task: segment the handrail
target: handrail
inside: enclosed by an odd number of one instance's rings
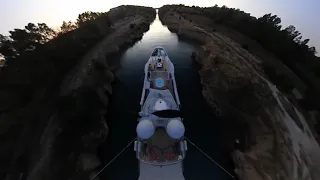
[[[186,137],[185,138],[186,140],[198,150],[210,160],[215,164],[227,174],[232,178],[235,179],[235,177],[228,171],[224,168],[218,163],[215,161],[207,154],[197,146],[191,141]]]
[[[146,83],[144,79],[142,94],[141,96],[140,105],[142,105],[143,104],[145,96],[145,92],[146,88],[145,90]],[[145,74],[145,80],[147,78],[147,74]]]
[[[133,143],[136,139],[135,137],[133,140],[129,142],[129,144],[125,147],[111,160],[99,171],[89,180],[93,180],[107,167],[118,157]]]

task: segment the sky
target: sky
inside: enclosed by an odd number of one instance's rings
[[[1,19],[0,24],[0,33],[6,35],[7,35],[9,30],[16,28],[23,28],[28,22],[38,23],[43,22],[54,28],[59,27],[63,21],[75,20],[79,14],[85,11],[93,11],[106,12],[111,8],[116,6],[129,4],[156,7],[160,7],[165,4],[180,4],[202,6],[200,7],[219,5],[219,6],[226,5],[227,7],[238,8],[254,16],[258,17],[268,13],[276,14],[281,17],[283,26],[293,25],[302,33],[303,39],[309,38],[310,40],[309,45],[314,46],[320,53],[320,0],[156,0],[158,1],[150,0],[0,0],[0,15]]]

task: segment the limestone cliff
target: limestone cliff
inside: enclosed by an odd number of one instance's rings
[[[199,49],[193,56],[196,61],[200,63],[202,67],[199,72],[201,79],[201,83],[203,87],[202,94],[214,113],[224,122],[224,130],[226,133],[226,139],[227,145],[232,146],[235,140],[238,139],[240,143],[231,155],[235,164],[234,172],[240,180],[299,180],[303,179],[314,180],[320,179],[319,167],[320,163],[320,149],[302,113],[273,85],[266,79],[262,66],[262,60],[250,54],[238,44],[226,37],[216,32],[206,30],[206,28],[199,26],[191,21],[184,18],[178,13],[173,11],[169,8],[159,9],[160,18],[163,23],[172,31],[177,33],[181,37],[186,37],[200,42],[202,45]]]
[[[21,95],[17,89],[11,91],[7,88],[5,82],[10,84],[10,74],[17,78],[16,70],[20,68],[23,74],[27,74],[29,70],[14,66],[8,66],[1,74],[1,78],[7,77],[6,81],[1,81],[0,97],[9,103],[1,103],[0,129],[1,149],[0,162],[1,168],[0,175],[1,179],[9,180],[20,179],[35,180],[90,179],[100,164],[99,160],[96,156],[98,146],[103,143],[108,133],[107,121],[104,117],[107,112],[108,99],[112,92],[111,84],[114,79],[113,71],[116,67],[119,54],[142,37],[143,33],[149,29],[149,25],[155,17],[155,10],[151,8],[130,6],[120,6],[123,11],[120,18],[113,14],[110,18],[113,24],[112,29],[104,32],[104,38],[80,59],[68,69],[68,73],[63,77],[61,82],[48,82],[49,87],[33,87],[35,90],[25,104],[21,104]],[[12,81],[11,86],[15,82],[17,88],[23,83],[21,79],[15,78],[20,81]],[[111,10],[111,14],[119,9],[115,8]],[[137,12],[133,17],[132,11]]]

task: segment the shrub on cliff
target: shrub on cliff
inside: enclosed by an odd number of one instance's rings
[[[135,28],[136,24],[130,24],[130,28],[132,29]]]

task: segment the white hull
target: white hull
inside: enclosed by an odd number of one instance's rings
[[[172,75],[171,80],[172,78],[173,90],[172,88],[175,98],[176,102],[179,107],[181,106],[179,96],[178,94],[176,82],[174,74],[175,73],[174,69],[174,65],[173,64],[169,58],[169,57],[166,52],[164,56],[163,55],[164,61],[168,63],[168,66],[166,70]],[[148,91],[151,87],[151,83],[148,80],[149,65],[156,61],[157,57],[158,56],[152,56],[152,53],[148,61],[145,66],[144,71],[145,76],[144,79],[144,84],[141,98],[140,105],[143,105],[145,99],[145,95],[147,89]],[[162,48],[160,47],[155,47],[158,48]]]
[[[174,66],[163,47],[156,47],[152,53],[144,69],[145,75],[144,82],[140,104],[141,106],[140,119],[138,119],[137,131],[138,137],[134,147],[139,164],[139,180],[184,180],[183,171],[183,160],[186,156],[187,144],[184,138],[184,126],[182,122],[183,120],[180,113],[180,102],[174,74]]]

